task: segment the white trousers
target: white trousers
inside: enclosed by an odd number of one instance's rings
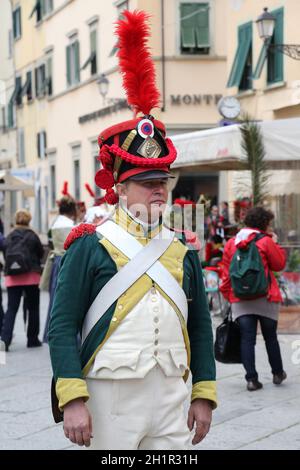
[[[188,429],[183,404],[189,394],[188,388],[181,377],[166,377],[160,367],[156,366],[142,379],[105,380],[101,379],[87,379],[87,384],[90,395],[87,405],[91,414],[93,423],[93,439],[89,449],[94,450],[187,450],[191,441],[191,435]]]

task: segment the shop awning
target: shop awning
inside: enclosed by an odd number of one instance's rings
[[[228,126],[173,136],[172,139],[178,151],[178,156],[171,168],[189,171],[196,166],[200,166],[203,171],[220,170],[234,170],[245,169],[246,158],[242,149],[241,139],[240,125],[232,125]],[[300,169],[300,118],[279,120],[265,121],[259,123],[263,135],[266,154],[266,160],[270,169],[291,169],[296,168]]]
[[[34,197],[35,195],[34,189],[34,185],[29,183],[18,177],[13,175],[10,173],[6,171],[0,171],[0,191],[23,191],[24,196],[27,197]]]

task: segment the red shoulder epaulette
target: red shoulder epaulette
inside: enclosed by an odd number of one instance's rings
[[[96,225],[83,223],[73,228],[67,237],[64,243],[64,249],[67,250],[74,241],[78,238],[82,237],[86,235],[91,235],[95,233],[96,229]]]
[[[189,230],[184,230],[184,234],[186,239],[186,242],[192,246],[196,251],[200,251],[201,248],[201,244],[199,239],[196,233]]]
[[[201,244],[199,239],[196,233],[189,230],[184,229],[186,230],[173,229],[175,233],[183,233],[185,237],[186,243],[192,246],[196,251],[200,251],[201,247]]]

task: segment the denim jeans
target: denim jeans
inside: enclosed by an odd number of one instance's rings
[[[277,336],[277,321],[258,315],[244,315],[238,318],[238,322],[240,326],[241,334],[241,352],[242,362],[246,372],[246,380],[258,379],[258,374],[255,365],[255,349],[257,330],[257,324],[259,320],[262,333],[265,343],[272,374],[279,374],[283,372],[283,368],[281,354]]]
[[[8,299],[8,307],[4,317],[1,334],[1,339],[8,345],[10,345],[12,338],[16,315],[18,311],[23,293],[25,294],[26,304],[26,308],[28,311],[27,344],[35,343],[38,339],[39,327],[39,289],[38,285],[26,285],[22,286],[7,287]]]

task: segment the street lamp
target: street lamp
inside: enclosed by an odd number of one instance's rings
[[[267,47],[266,46],[267,51],[270,50],[274,52],[278,51],[296,60],[300,60],[300,45],[292,44],[271,44],[271,39],[273,35],[276,21],[276,17],[269,12],[268,13],[268,8],[264,8],[263,13],[258,17],[256,21],[260,38],[263,40]]]
[[[108,92],[109,85],[109,81],[105,75],[105,74],[102,73],[98,79],[97,82],[99,89],[99,91],[103,99],[103,105],[105,102],[105,98]]]

